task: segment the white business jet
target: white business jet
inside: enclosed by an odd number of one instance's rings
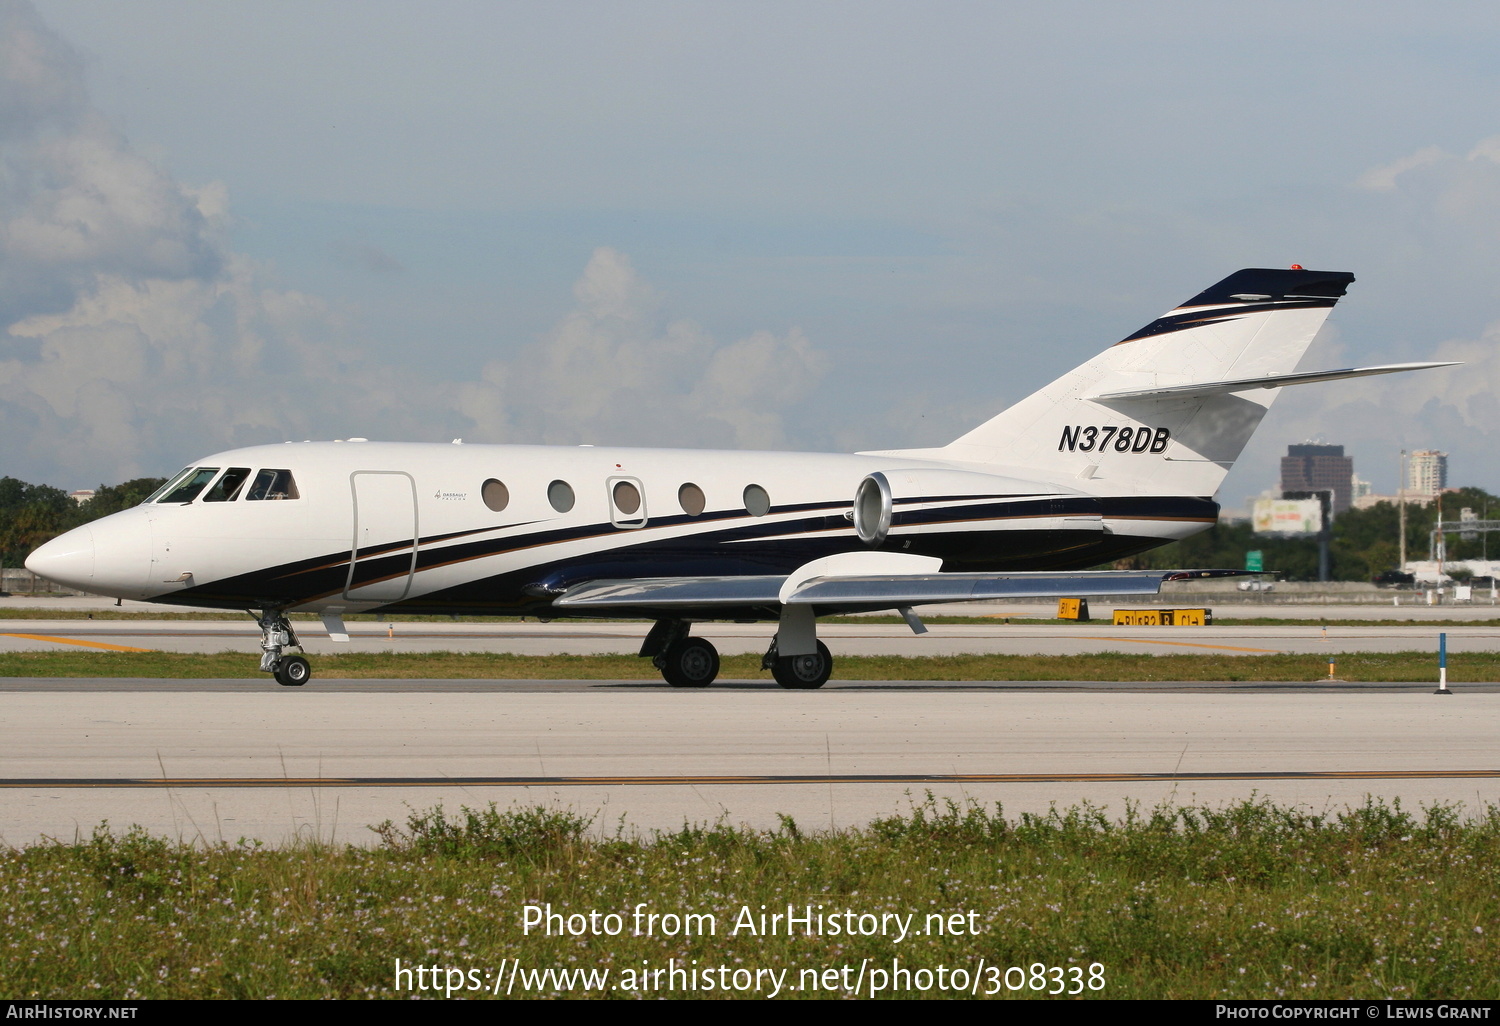
[[[1164,580],[1235,574],[1231,571],[1085,571],[1210,528],[1219,513],[1213,496],[1282,386],[1452,365],[1413,363],[1297,373],[1297,364],[1353,275],[1291,268],[1238,271],[945,447],[842,454],[370,442],[363,439],[261,446],[219,453],[194,462],[139,506],[78,528],[41,546],[26,562],[35,573],[72,588],[122,598],[251,611],[262,629],[261,669],[291,687],[311,676],[287,613],[319,612],[332,638],[348,640],[341,617],[355,612],[652,618],[642,649],[674,687],[706,687],[718,674],[719,655],[690,625],[707,620],[774,621],[779,624],[764,663],[784,688],[818,688],[830,677],[833,659],[815,634],[817,616],[898,608],[915,632],[925,630],[911,608],[917,604],[1000,598],[1155,595]]]

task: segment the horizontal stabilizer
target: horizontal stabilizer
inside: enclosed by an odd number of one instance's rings
[[[903,574],[867,574],[817,577],[804,581],[789,595],[781,595],[786,576],[652,578],[595,581],[576,585],[553,601],[556,607],[569,610],[656,609],[669,613],[673,608],[733,607],[795,605],[815,605],[829,611],[878,609],[923,604],[994,599],[1045,599],[1069,597],[1117,597],[1157,595],[1163,582],[1244,575],[1240,570],[1194,570],[1186,571],[1125,571]]]
[[[1260,389],[1278,388],[1293,385],[1461,365],[1456,362],[1428,362],[1424,363],[1406,363],[1300,373],[1293,373],[1123,391],[1109,392],[1086,397],[1093,401],[1176,399],[1211,396]]]

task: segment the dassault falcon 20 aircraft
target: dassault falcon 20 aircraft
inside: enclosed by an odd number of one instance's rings
[[[649,618],[655,622],[640,649],[675,687],[708,686],[720,669],[715,647],[690,633],[692,623],[727,619],[778,623],[764,666],[787,688],[818,688],[829,678],[833,661],[814,629],[820,615],[898,608],[917,632],[916,604],[1007,597],[1155,595],[1163,581],[1235,571],[1085,571],[1204,530],[1217,521],[1216,491],[1282,386],[1450,365],[1413,363],[1300,373],[1294,369],[1354,275],[1294,268],[1239,270],[948,445],[936,448],[838,454],[343,441],[259,446],[218,453],[193,462],[141,505],[73,530],[41,546],[26,562],[31,571],[67,586],[113,597],[251,611],[262,629],[261,670],[294,687],[311,677],[287,613],[316,611],[335,640],[349,640],[341,617],[356,612]]]

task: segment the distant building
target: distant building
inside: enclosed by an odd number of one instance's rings
[[[1447,453],[1429,449],[1412,451],[1409,455],[1406,489],[1408,495],[1434,497],[1447,488]]]
[[[81,505],[95,497],[97,491],[90,489],[81,489],[70,492],[69,496],[77,504]]]
[[[1329,489],[1333,491],[1332,510],[1335,515],[1349,510],[1353,499],[1353,457],[1344,456],[1344,446],[1308,443],[1289,445],[1287,454],[1281,461],[1281,492],[1310,492]]]
[[[1356,498],[1352,504],[1353,509],[1365,510],[1383,502],[1395,507],[1402,499],[1395,495],[1388,495],[1368,494]],[[1407,505],[1425,508],[1433,502],[1436,497],[1428,495],[1416,495],[1409,491],[1404,494],[1404,500]]]

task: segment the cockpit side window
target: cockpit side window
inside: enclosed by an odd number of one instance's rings
[[[246,501],[299,499],[300,495],[290,470],[280,469],[262,469],[256,476],[246,496]]]
[[[165,494],[157,501],[161,503],[188,503],[195,499],[212,480],[218,472],[218,467],[198,467],[179,476],[175,487],[165,490]]]
[[[214,484],[203,497],[203,502],[212,502],[233,501],[238,495],[250,474],[250,468],[238,468],[230,467]]]
[[[155,502],[163,496],[177,487],[181,482],[192,474],[196,468],[188,467],[171,477],[160,487],[143,501],[143,505]]]

